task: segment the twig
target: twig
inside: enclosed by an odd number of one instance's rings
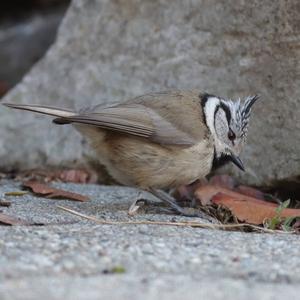
[[[99,224],[106,225],[163,225],[167,226],[190,227],[206,228],[215,229],[220,229],[227,230],[225,229],[246,228],[251,228],[262,232],[271,233],[294,233],[292,232],[288,232],[276,230],[272,230],[246,223],[242,224],[213,224],[185,221],[187,222],[180,222],[158,221],[146,221],[148,220],[142,221],[112,221],[102,220],[95,217],[86,215],[69,208],[62,206],[57,205],[58,208],[75,215],[95,222]]]

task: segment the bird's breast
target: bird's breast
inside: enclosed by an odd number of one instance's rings
[[[110,134],[100,139],[98,143],[93,143],[100,161],[106,168],[112,177],[119,182],[125,185],[136,186],[143,188],[169,188],[191,183],[197,179],[205,176],[210,172],[213,158],[213,146],[211,142],[205,139],[190,147],[183,147],[175,145],[162,145],[154,143],[142,138],[115,134]]]

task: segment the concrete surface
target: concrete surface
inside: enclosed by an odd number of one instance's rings
[[[67,206],[86,214],[109,220],[183,220],[190,219],[160,212],[161,206],[153,200],[136,216],[128,217],[127,212],[128,206],[138,194],[137,190],[121,187],[110,187],[91,185],[55,184],[55,186],[91,196],[91,201],[84,203],[62,200],[52,200],[33,196],[29,194],[19,197],[5,196],[13,204],[8,208],[0,208],[3,212],[31,221],[49,223],[45,226],[0,226],[0,300],[39,299],[47,300],[58,299],[173,299],[252,299],[268,300],[279,299],[298,299],[300,290],[299,236],[286,234],[267,234],[232,232],[184,227],[183,228],[149,225],[98,225],[58,209],[57,205]],[[1,180],[0,185],[1,199],[5,191],[15,191],[20,189],[19,183]],[[124,267],[125,273],[109,273],[115,267]]]
[[[93,1],[73,0],[59,30],[57,41],[44,58],[4,100],[19,103],[39,103],[74,108],[97,103],[110,104],[149,92],[177,88],[197,88],[224,97],[234,98],[257,94],[261,95],[261,101],[255,105],[249,131],[249,139],[243,156],[248,172],[238,176],[252,183],[263,184],[298,176],[300,167],[300,121],[299,100],[300,96],[299,49],[299,0],[286,1],[258,0],[205,1],[201,0],[185,1],[97,0]],[[71,166],[91,156],[82,138],[70,127],[55,128],[48,118],[24,112],[15,112],[0,108],[0,168],[30,168],[48,165],[55,166],[63,164]]]

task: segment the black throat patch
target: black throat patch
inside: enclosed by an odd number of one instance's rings
[[[212,164],[211,171],[214,171],[223,166],[229,163],[230,161],[231,163],[231,160],[229,156],[224,154],[223,156],[223,154],[219,157],[217,157],[216,152],[215,150],[214,152],[214,156]]]

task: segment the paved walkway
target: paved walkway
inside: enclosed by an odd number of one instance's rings
[[[91,201],[84,203],[61,200],[51,200],[28,195],[9,198],[13,205],[8,208],[0,208],[3,212],[32,221],[48,223],[48,226],[0,226],[0,300],[29,299],[71,299],[178,299],[270,299],[299,298],[300,290],[300,257],[299,253],[300,237],[295,235],[246,233],[193,228],[147,225],[99,225],[67,213],[57,208],[57,205],[67,206],[83,213],[111,220],[128,220],[127,209],[138,192],[129,188],[88,185],[56,184],[55,186],[91,196]],[[147,207],[131,220],[170,220],[175,218],[171,215],[159,213],[157,206]],[[0,196],[6,191],[14,191],[19,189],[19,184],[11,181],[0,181]],[[174,216],[179,221],[188,218]]]

